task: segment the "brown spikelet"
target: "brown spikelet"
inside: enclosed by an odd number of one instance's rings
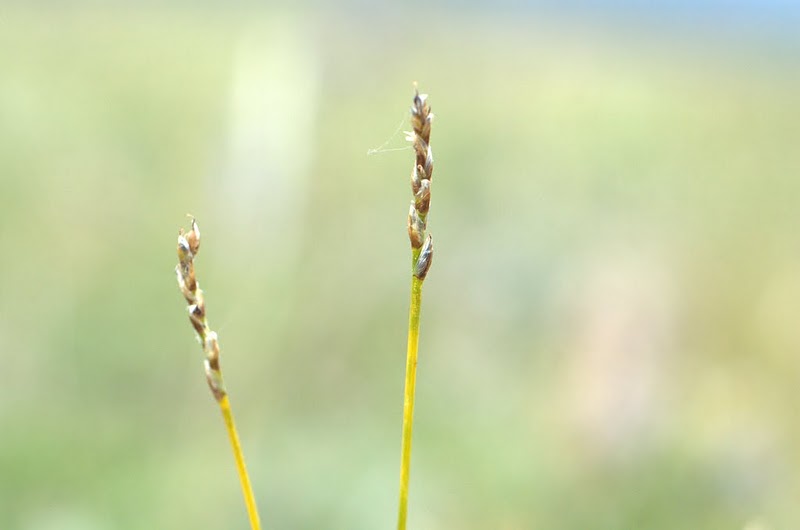
[[[429,233],[421,249],[420,254],[415,266],[414,275],[421,280],[425,279],[432,263],[433,253],[432,237]]]

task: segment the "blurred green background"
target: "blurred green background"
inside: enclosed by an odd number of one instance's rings
[[[0,530],[246,529],[246,517],[222,421],[205,384],[202,362],[174,277],[176,235],[188,211],[198,217],[204,240],[197,264],[212,326],[221,336],[223,366],[266,529],[377,530],[395,526],[409,278],[406,222],[412,154],[403,139],[414,80],[428,93],[436,118],[431,140],[436,162],[430,225],[437,251],[424,296],[409,522],[412,529],[784,529],[800,527],[800,207],[800,46],[798,9],[777,1],[678,7],[591,9],[479,4],[232,8],[219,5],[70,7],[58,3],[5,5],[0,17]]]

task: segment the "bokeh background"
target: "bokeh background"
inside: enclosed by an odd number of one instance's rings
[[[174,277],[176,234],[190,212],[198,217],[205,241],[197,264],[212,326],[220,332],[225,373],[266,529],[377,530],[395,526],[409,278],[409,247],[405,228],[412,154],[403,138],[414,80],[428,93],[436,116],[432,141],[436,162],[430,229],[436,240],[436,259],[425,286],[410,505],[410,528],[422,530],[635,529],[787,529],[800,527],[800,13],[790,2],[657,2],[647,6],[625,1],[602,4],[414,3],[391,7],[366,4],[231,7],[213,2],[174,5],[11,3],[0,8],[0,530],[246,529],[246,517],[222,422],[204,381],[202,362]]]

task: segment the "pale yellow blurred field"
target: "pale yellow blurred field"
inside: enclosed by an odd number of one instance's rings
[[[205,242],[197,263],[212,326],[220,332],[225,372],[266,529],[371,530],[394,527],[405,348],[409,250],[405,230],[411,157],[397,128],[406,115],[414,80],[429,94],[436,117],[432,139],[436,162],[430,227],[437,253],[425,287],[409,523],[415,530],[794,528],[800,525],[800,422],[797,417],[800,376],[800,42],[794,37],[641,27],[563,16],[438,9],[405,11],[111,8],[15,8],[3,12],[0,26],[0,530],[245,529],[246,520],[224,430],[204,382],[202,364],[173,276],[175,236],[188,211],[199,218]]]

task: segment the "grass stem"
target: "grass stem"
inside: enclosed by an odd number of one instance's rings
[[[245,464],[244,457],[236,428],[233,414],[228,396],[225,394],[219,402],[219,406],[223,416],[236,464],[238,474],[248,514],[251,530],[260,530],[261,528],[259,516],[248,472]]]
[[[418,277],[412,277],[407,350],[406,375],[405,382],[400,475],[400,490],[398,516],[398,530],[405,530],[407,517],[408,493],[412,439],[417,363],[420,321],[422,282]]]
[[[412,131],[408,133],[407,139],[412,142],[415,154],[415,163],[411,176],[411,184],[413,196],[408,214],[407,227],[412,252],[411,271],[412,275],[407,350],[401,452],[400,485],[398,516],[398,530],[406,530],[414,409],[420,321],[422,286],[430,268],[433,256],[432,236],[426,233],[431,196],[431,178],[433,170],[433,157],[430,145],[431,123],[434,118],[427,100],[427,95],[421,94],[415,89],[411,112]]]
[[[211,330],[207,318],[204,294],[196,277],[194,263],[200,247],[200,232],[196,220],[192,218],[191,229],[188,233],[181,229],[178,238],[177,251],[179,262],[175,269],[179,288],[188,305],[189,319],[196,333],[205,355],[204,365],[208,386],[221,411],[230,441],[249,519],[251,530],[261,530],[260,521],[254,496],[245,462],[221,368],[219,343],[217,333]]]

